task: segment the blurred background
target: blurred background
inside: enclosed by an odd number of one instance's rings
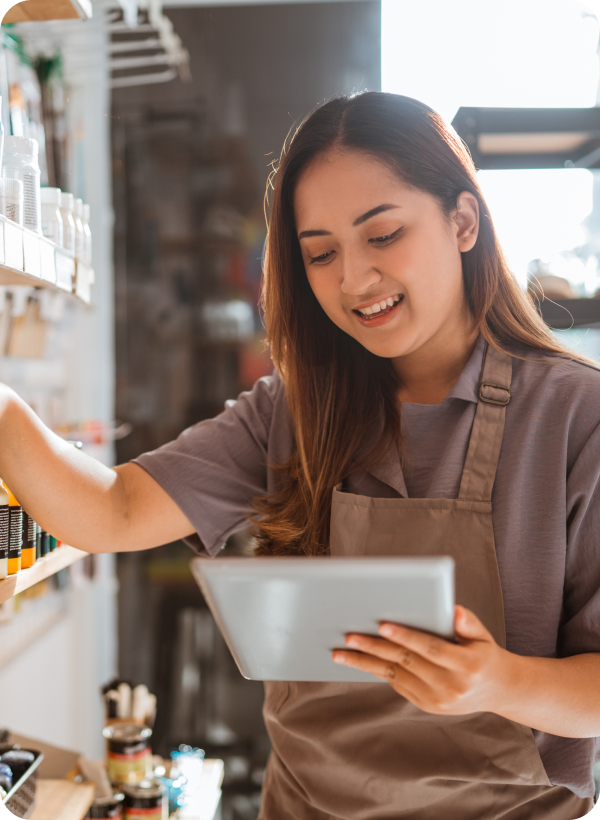
[[[220,413],[224,403],[272,371],[258,309],[262,251],[266,230],[263,200],[267,178],[289,131],[314,107],[334,95],[381,89],[418,98],[438,110],[469,145],[498,232],[513,271],[554,331],[576,350],[600,360],[600,112],[598,55],[600,0],[364,0],[252,2],[181,0],[97,0],[77,15],[90,19],[43,20],[26,10],[47,0],[28,0],[7,13],[1,32],[0,87],[5,132],[39,140],[42,183],[72,192],[90,204],[94,278],[90,306],[63,292],[15,284],[0,278],[0,380],[11,384],[50,426],[108,464],[121,463],[173,439],[187,426]],[[164,756],[181,743],[199,746],[226,763],[221,815],[224,820],[256,819],[269,743],[261,720],[262,684],[241,678],[189,573],[190,549],[178,542],[144,553],[86,558],[17,596],[0,597],[0,725],[97,757],[102,755],[100,687],[114,677],[148,686],[158,700],[153,749]],[[251,550],[248,532],[229,540],[224,553],[247,556]],[[31,300],[37,305],[35,345],[23,327]]]

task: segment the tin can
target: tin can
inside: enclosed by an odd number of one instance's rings
[[[122,820],[122,806],[124,794],[116,794],[111,797],[97,798],[90,808],[86,817],[90,820]]]
[[[103,730],[103,734],[107,741],[107,771],[109,779],[113,784],[134,783],[142,781],[151,774],[152,767],[150,741],[152,734],[152,730],[142,725],[131,723],[110,725]]]
[[[124,798],[124,813],[123,820],[168,820],[168,801],[165,787],[154,779],[142,780],[138,785],[123,786]]]

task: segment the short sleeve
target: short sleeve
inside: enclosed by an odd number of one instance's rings
[[[268,453],[276,407],[280,406],[284,391],[279,377],[275,375],[260,379],[250,392],[242,393],[237,400],[227,402],[224,411],[216,417],[196,424],[182,432],[176,440],[132,460],[150,474],[176,502],[195,528],[197,535],[186,540],[196,551],[215,556],[230,535],[244,527],[252,498],[268,493]]]
[[[567,546],[565,574],[563,622],[559,642],[560,655],[564,657],[591,652],[600,652],[600,426],[597,426],[589,436],[571,469],[567,481]]]

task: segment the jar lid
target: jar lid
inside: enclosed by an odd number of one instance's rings
[[[103,735],[106,739],[121,742],[136,742],[147,739],[152,736],[152,730],[142,724],[128,723],[123,724],[115,724],[108,726],[103,729]]]
[[[83,214],[83,203],[82,199],[78,198],[76,198],[74,204],[74,212],[76,216],[81,217]]]
[[[6,177],[2,177],[0,180],[0,195],[5,196],[10,196],[18,198],[22,197],[23,185],[23,181]]]
[[[143,780],[136,784],[123,784],[119,787],[125,795],[125,805],[140,801],[160,801],[166,793],[165,787],[159,782],[153,779]]]
[[[39,148],[37,140],[32,138],[17,136],[6,136],[4,142],[4,155],[9,154],[20,155],[33,158],[36,158],[38,154]]]
[[[60,207],[61,203],[61,191],[59,188],[45,187],[41,187],[41,200],[42,204],[47,204],[56,205]]]
[[[61,202],[60,207],[68,210],[72,211],[74,206],[74,195],[70,193],[62,192],[61,195]]]

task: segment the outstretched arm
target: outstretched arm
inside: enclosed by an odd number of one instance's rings
[[[194,530],[188,519],[173,500],[147,472],[135,464],[127,464],[111,469],[73,447],[48,429],[28,406],[8,387],[0,384],[0,475],[24,508],[41,526],[62,541],[88,552],[113,552],[146,549],[190,535]]]

